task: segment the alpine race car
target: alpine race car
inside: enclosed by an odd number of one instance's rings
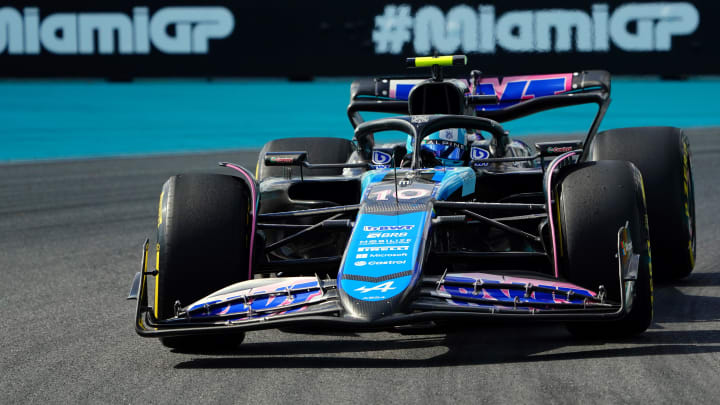
[[[171,177],[162,188],[159,204],[155,270],[147,270],[149,240],[144,243],[142,268],[135,277],[129,296],[138,300],[134,329],[143,337],[158,337],[169,347],[239,344],[246,331],[269,328],[379,330],[424,323],[470,325],[482,320],[562,321],[574,335],[601,337],[631,336],[645,331],[653,317],[653,278],[676,279],[689,275],[694,265],[696,240],[692,175],[689,142],[681,129],[666,127],[623,128],[597,132],[610,101],[610,73],[599,71],[489,78],[474,70],[466,77],[444,78],[443,66],[466,64],[465,56],[408,58],[412,67],[431,67],[432,77],[372,78],[353,81],[348,115],[354,128],[354,138],[293,138],[274,140],[261,149],[255,174],[237,164],[222,162],[229,174],[182,174]],[[546,110],[587,103],[597,104],[598,111],[584,140],[536,143],[533,147],[511,138],[500,123]],[[459,166],[443,166],[422,150],[425,138],[454,127],[474,135]],[[376,144],[375,136],[389,130],[407,135],[408,143]],[[399,115],[365,122],[364,112],[383,112]],[[154,277],[154,304],[150,305],[148,277]]]

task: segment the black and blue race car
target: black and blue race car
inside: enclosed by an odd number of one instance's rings
[[[354,138],[290,138],[271,141],[261,150],[255,174],[236,164],[222,162],[229,174],[178,174],[163,185],[159,206],[155,269],[148,270],[149,241],[144,246],[142,269],[134,279],[130,297],[138,300],[135,329],[143,337],[159,337],[167,347],[215,347],[240,343],[246,331],[269,328],[379,330],[417,324],[470,325],[485,320],[544,320],[565,322],[573,335],[620,338],[644,332],[653,317],[653,278],[671,280],[686,276],[693,270],[696,244],[692,173],[688,140],[681,129],[666,127],[623,128],[597,132],[610,100],[610,73],[599,71],[489,78],[474,70],[465,77],[444,77],[443,66],[465,66],[465,56],[409,58],[411,66],[431,68],[432,77],[373,78],[353,81],[348,115],[354,128]],[[588,103],[599,107],[585,139],[528,144],[511,139],[501,123],[550,109]],[[445,164],[447,147],[459,129],[471,139],[453,153],[456,164]],[[380,144],[375,137],[387,131],[404,134],[408,142]],[[382,112],[398,115],[365,122],[364,112]],[[151,301],[149,277],[155,278]]]

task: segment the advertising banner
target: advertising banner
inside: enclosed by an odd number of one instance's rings
[[[481,1],[368,1],[262,2],[168,0],[161,2],[107,0],[102,2],[37,0],[0,2],[0,77],[101,77],[124,79],[139,77],[217,77],[268,76],[302,78],[318,76],[346,76],[404,72],[404,56],[466,53],[473,68],[500,74],[545,73],[586,69],[606,69],[615,74],[658,74],[668,76],[720,73],[720,59],[715,39],[720,37],[720,28],[713,23],[720,17],[720,3],[712,1],[553,1],[509,0],[501,2]]]

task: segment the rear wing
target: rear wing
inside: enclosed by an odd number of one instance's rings
[[[609,72],[600,70],[587,70],[582,72],[501,77],[485,77],[475,74],[470,78],[451,79],[464,82],[472,95],[496,96],[498,100],[479,103],[475,102],[474,115],[501,122],[508,121],[550,109],[589,103],[597,103],[600,107],[593,126],[596,130],[609,101],[611,76]],[[364,121],[359,112],[379,112],[399,114],[408,114],[408,96],[413,88],[428,79],[415,77],[360,78],[352,83],[350,102],[346,112],[354,128]]]

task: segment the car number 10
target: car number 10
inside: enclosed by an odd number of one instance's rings
[[[420,198],[430,196],[432,192],[431,190],[418,188],[402,189],[398,190],[397,195],[392,188],[388,189],[382,190],[376,192],[370,193],[368,197],[375,200],[380,201],[384,201],[388,200],[389,195],[390,196],[399,200],[406,200]]]

